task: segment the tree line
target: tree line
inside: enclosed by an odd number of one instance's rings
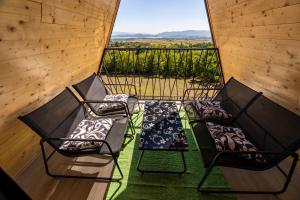
[[[137,48],[133,50],[106,50],[102,65],[102,73],[121,76],[124,75],[137,75],[149,77],[189,79],[204,81],[215,82],[219,81],[221,73],[219,67],[217,57],[217,51],[214,49],[206,49],[202,50],[192,49],[193,48],[212,48],[213,46],[211,42],[190,42],[182,43],[184,42],[177,43],[165,41],[164,42],[128,41],[117,41],[111,43],[109,47],[126,47]],[[162,49],[151,49],[153,50],[139,48],[146,48],[148,47],[158,47]],[[176,48],[191,48],[186,50],[180,50]],[[173,48],[175,49],[163,49],[165,48]],[[163,45],[159,45],[160,42]]]

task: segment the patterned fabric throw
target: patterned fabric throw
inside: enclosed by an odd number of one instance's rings
[[[188,145],[186,137],[182,125],[178,110],[175,102],[153,101],[145,101],[145,107],[142,125],[142,129],[139,141],[139,149],[165,149],[184,150],[188,150]]]
[[[115,103],[100,103],[95,106],[95,108],[96,110],[101,113],[106,112],[117,111],[123,109],[123,104]],[[106,95],[104,99],[102,100],[107,101],[116,101],[125,102],[125,104],[128,100],[129,96],[128,94],[116,94],[114,95]]]
[[[221,102],[219,101],[196,101],[195,104],[195,106],[199,114],[202,119],[209,119],[226,120],[230,120],[232,116],[232,115],[226,112],[221,106]]]
[[[73,139],[88,139],[93,140],[97,139],[100,140],[104,140],[106,137],[109,131],[112,126],[112,119],[108,118],[110,119],[101,119],[89,120],[85,119],[80,122],[75,129],[68,137],[68,138]],[[69,150],[74,151],[79,150],[90,149],[102,146],[102,142],[98,142],[70,141],[66,141],[61,145],[60,149],[65,150]]]
[[[227,150],[232,151],[257,151],[257,148],[248,140],[243,132],[240,128],[229,127],[218,125],[207,121],[206,125],[213,139],[215,140],[216,148],[219,151],[225,151]],[[241,158],[242,157],[246,159],[254,159],[259,162],[266,162],[261,154],[241,154]]]

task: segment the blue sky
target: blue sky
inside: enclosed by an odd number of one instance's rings
[[[204,0],[121,0],[121,2],[114,27],[113,31],[116,32],[151,33],[158,33],[168,31],[195,30],[209,30],[209,26],[205,9]]]

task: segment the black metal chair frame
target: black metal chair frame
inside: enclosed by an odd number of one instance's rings
[[[45,139],[41,139],[40,142],[45,169],[47,174],[52,177],[57,178],[78,178],[83,179],[81,178],[88,179],[100,180],[105,181],[119,181],[123,179],[123,174],[117,160],[117,156],[114,154],[113,153],[111,148],[109,144],[104,140],[97,140],[79,139],[59,138],[49,138]],[[46,140],[70,141],[76,141],[97,142],[101,142],[106,145],[109,150],[110,154],[112,157],[121,176],[120,178],[105,177],[87,176],[77,176],[71,175],[53,174],[49,169],[48,162],[54,154],[54,153],[58,151],[54,150],[52,152],[48,157],[46,154],[45,148],[43,143],[48,141]],[[86,154],[80,155],[82,154],[78,153],[71,156],[69,157],[74,157],[85,156]],[[99,153],[100,151],[101,147],[100,149],[99,147]],[[87,154],[90,155],[92,154]]]
[[[231,124],[235,122],[239,116],[243,114],[247,109],[259,96],[263,94],[264,93],[260,92],[258,93],[247,103],[245,107],[241,108],[233,101],[231,101],[234,105],[240,109],[239,114],[238,112],[235,116],[234,115],[232,119],[225,123],[222,124]],[[203,119],[199,119],[195,120],[189,120],[189,123],[191,124],[193,123],[204,122],[207,120]],[[230,100],[230,98],[229,98],[226,100]],[[184,104],[184,100],[183,103],[180,105]]]
[[[166,171],[156,170],[145,170],[140,168],[140,165],[142,161],[143,156],[145,151],[159,151],[159,149],[151,150],[145,150],[143,149],[140,155],[137,166],[137,170],[143,174],[144,173],[159,173],[176,174],[181,174],[185,173],[187,168],[186,167],[186,163],[184,155],[184,151],[182,150],[180,151],[183,164],[183,170],[179,171],[168,171],[164,170]],[[161,150],[164,151],[172,151],[170,150]],[[175,151],[174,149],[173,153]],[[178,150],[177,152],[179,152]]]
[[[297,153],[288,151],[289,150],[286,150],[282,152],[260,151],[251,152],[247,151],[223,151],[218,153],[214,158],[212,162],[208,168],[207,167],[206,172],[205,174],[201,180],[198,186],[198,191],[206,193],[234,193],[255,194],[275,194],[273,195],[280,194],[284,192],[285,192],[290,182],[298,161],[299,160],[299,156]],[[223,156],[226,155],[230,155],[235,156],[242,155],[244,154],[253,154],[251,155],[259,154],[264,156],[273,155],[286,157],[290,156],[293,157],[293,160],[290,168],[288,173],[284,172],[284,170],[279,167],[278,164],[273,167],[275,167],[284,175],[286,179],[284,184],[282,188],[279,190],[273,191],[261,190],[263,191],[243,190],[226,190],[219,188],[218,189],[214,188],[206,188],[202,187],[202,186],[212,170],[216,165],[217,161]],[[259,127],[264,130],[265,134],[266,134],[274,139],[279,145],[285,149],[285,147],[275,138],[266,130],[262,127]],[[258,125],[259,125],[256,120],[252,120]],[[198,122],[193,122],[190,124],[196,123]],[[247,111],[245,109],[243,112]]]
[[[241,109],[235,102],[231,100],[231,102],[240,109],[236,116],[232,117],[234,118],[225,124],[231,124],[235,122],[242,114],[246,114],[255,124],[265,132],[265,137],[267,135],[277,142],[276,143],[284,149],[284,152],[259,151],[254,152],[244,151],[223,151],[216,154],[206,171],[197,188],[199,192],[208,193],[232,193],[255,194],[279,194],[285,192],[291,180],[293,174],[296,167],[297,161],[299,160],[299,156],[297,153],[288,151],[284,146],[263,127],[254,119],[247,115],[247,110],[262,94],[262,92],[259,92]],[[281,156],[285,158],[289,156],[293,157],[292,158],[292,163],[290,167],[288,174],[282,169],[278,165],[279,163],[273,166],[277,168],[284,176],[286,178],[283,187],[279,190],[273,191],[261,190],[263,191],[245,190],[230,190],[223,188],[202,187],[205,181],[214,167],[220,165],[217,165],[217,161],[223,157],[221,156],[233,155],[231,156],[242,155],[244,154],[254,154],[252,155],[259,154],[265,156],[270,155],[274,155]],[[190,88],[185,91],[181,106],[184,104],[186,93],[192,90],[215,90],[221,92],[223,88]],[[207,120],[199,119],[194,120],[189,120],[189,123],[192,125],[196,123],[203,123]],[[234,78],[232,77],[226,84],[230,82]],[[265,170],[263,169],[255,169],[258,171]],[[213,98],[217,97],[217,93]],[[264,146],[266,141],[264,140]],[[230,101],[230,99],[225,99]]]
[[[91,103],[102,103],[115,104],[113,103],[121,104],[121,105],[125,112],[125,117],[129,117],[129,126],[131,130],[132,134],[133,135],[126,135],[132,138],[135,134],[135,131],[131,115],[129,111],[129,110],[128,106],[126,102],[116,101],[108,101],[98,100],[100,101],[94,100],[83,100],[82,102],[87,104],[88,106]],[[105,114],[97,112],[93,107],[94,106],[89,106],[92,111],[98,116],[111,116],[118,115],[120,114],[115,114],[105,113]]]
[[[240,109],[240,110],[236,115],[232,117],[233,118],[224,124],[230,124],[234,123],[239,116],[244,113],[247,109],[259,96],[263,94],[262,92],[258,92],[245,106],[246,107],[241,108],[233,101],[229,98],[228,98],[225,100],[222,101],[231,101],[231,103],[236,104],[234,105]],[[222,92],[222,91],[230,81],[234,79],[232,76],[228,81],[223,87],[224,88],[189,88],[185,90],[183,98],[181,102],[180,109],[181,109],[185,101],[186,94],[190,91],[196,91],[201,90],[201,91],[205,90],[209,91],[210,90],[219,91],[219,93]],[[202,119],[199,119],[195,120],[189,120],[190,123],[204,122],[206,120]],[[214,96],[212,101],[214,101],[214,97],[215,99],[218,93],[215,93],[215,96]]]
[[[133,86],[134,90],[134,96],[130,96],[133,97],[137,98],[138,112],[142,111],[141,110],[141,107],[139,102],[138,97],[136,86],[136,85],[128,83],[120,84],[122,83],[104,83],[103,81],[103,85],[106,86],[112,86],[117,87],[117,86],[121,87],[122,86],[126,86],[132,88]],[[126,105],[127,112],[126,115],[130,117],[130,124],[131,122],[130,126],[132,127],[130,127],[133,134],[134,136],[135,134],[135,132],[132,118],[131,114],[132,115],[129,110],[128,103],[124,102]],[[108,91],[109,89],[111,93],[112,93],[111,89],[107,87],[105,87]],[[99,78],[102,80],[100,76]],[[131,90],[130,88],[130,90],[129,93]]]
[[[101,116],[105,116],[120,115],[125,114],[126,117],[129,117],[129,124],[132,134],[130,137],[133,137],[135,134],[134,123],[133,125],[132,115],[129,110],[128,104],[127,102],[115,101],[111,101],[99,100],[95,101],[93,100],[89,100],[84,98],[84,94],[80,91],[81,90],[74,85],[73,86],[73,87],[80,95],[83,99],[85,99],[84,101],[96,115]],[[124,112],[122,111],[114,113],[100,113],[94,109],[95,108],[88,103],[99,103],[116,104],[114,103],[121,104],[122,106],[122,110],[123,108]],[[103,81],[100,76],[94,73],[94,75],[100,79],[107,92],[109,91],[112,93],[111,89],[105,86],[114,86],[115,88],[117,87],[126,86],[132,88],[133,86],[135,94],[132,96],[130,97],[134,97],[138,99],[137,96],[137,92],[136,87],[134,84],[130,84],[126,83],[127,84],[115,83],[110,83],[108,84],[103,82]],[[137,102],[139,110],[140,111],[141,110],[140,105],[138,100]]]
[[[210,166],[206,170],[206,171],[197,188],[199,192],[208,193],[231,193],[252,194],[273,194],[275,195],[280,194],[286,191],[291,180],[291,178],[295,170],[298,159],[299,161],[299,156],[297,153],[293,152],[276,152],[258,151],[254,152],[244,151],[222,151],[217,154],[214,158]],[[290,168],[288,173],[284,172],[277,164],[276,167],[286,178],[284,185],[280,190],[273,191],[261,190],[263,191],[245,190],[229,190],[218,188],[206,187],[202,187],[202,186],[212,170],[216,165],[217,167],[216,162],[224,155],[241,155],[246,154],[250,154],[272,155],[284,156],[286,157],[288,156],[292,156],[293,160]]]
[[[119,87],[124,86],[126,86],[132,88],[133,86],[134,90],[134,95],[131,97],[134,97],[138,99],[137,91],[136,86],[137,85],[126,83],[123,84],[119,83],[103,83],[104,86],[115,86],[113,87],[121,86]],[[138,100],[137,102],[139,110],[140,112],[141,108]],[[110,91],[112,93],[111,89],[109,87],[105,87],[105,89]],[[126,105],[128,113],[130,113],[128,108],[128,104],[125,102],[124,102]],[[99,77],[101,80],[102,81],[101,77]],[[99,76],[98,74],[97,76]],[[131,92],[131,89],[130,90]]]
[[[89,139],[81,139],[59,138],[41,138],[40,143],[43,159],[44,164],[46,173],[51,177],[70,178],[91,179],[105,181],[119,181],[123,178],[123,174],[119,165],[117,159],[118,154],[115,153],[114,154],[110,145],[107,141],[103,140]],[[49,169],[48,162],[55,153],[56,151],[62,155],[69,157],[77,157],[95,154],[100,155],[108,154],[111,155],[116,165],[121,177],[119,178],[106,177],[86,176],[79,176],[69,175],[55,174],[51,173]],[[54,150],[47,156],[45,151],[44,142],[48,142],[50,141],[84,141],[97,142],[101,142],[102,144],[98,149],[94,149],[97,150],[90,153],[91,152],[83,152],[79,151],[75,153],[75,152],[70,151],[68,154],[66,151],[61,151],[54,148]],[[67,87],[66,86],[66,90],[70,92],[75,99],[81,104],[84,110],[85,114],[87,113],[86,108],[83,104],[88,103],[84,101],[80,101],[72,91]],[[104,143],[107,146],[109,153],[101,153],[101,149]],[[39,132],[39,128],[30,126],[35,132]],[[19,116],[19,119],[24,122],[23,117],[24,116]],[[52,132],[56,130],[59,126],[59,125],[52,131]],[[59,123],[62,124],[66,119]],[[96,102],[98,101],[94,101],[92,102]]]

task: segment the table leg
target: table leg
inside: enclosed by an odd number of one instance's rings
[[[140,164],[141,164],[145,149],[144,151],[143,149],[140,155],[137,167],[137,170],[143,174],[144,173],[164,173],[177,174],[181,174],[186,172],[186,164],[185,160],[184,153],[183,151],[179,151],[181,152],[181,156],[183,163],[183,170],[179,171],[168,171],[152,170],[144,170],[140,168]]]

